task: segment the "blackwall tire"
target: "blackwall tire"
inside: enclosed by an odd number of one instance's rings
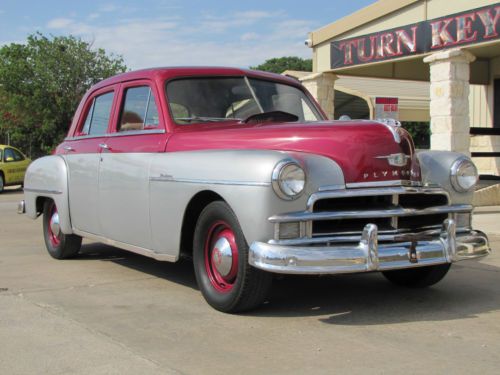
[[[0,193],[2,193],[4,189],[4,183],[3,174],[0,173]]]
[[[43,215],[43,231],[45,243],[48,252],[54,259],[65,259],[75,257],[78,253],[81,247],[82,237],[75,235],[68,235],[63,233],[59,230],[56,230],[53,222],[55,218],[55,215],[58,215],[57,208],[53,200],[46,200],[44,204]]]
[[[265,299],[271,286],[272,274],[263,271],[250,266],[248,262],[248,247],[237,219],[235,215],[225,202],[218,201],[210,204],[203,210],[198,219],[195,230],[193,246],[193,262],[197,283],[205,299],[214,308],[225,313],[235,313],[252,309],[260,305]]]
[[[451,267],[450,263],[445,264],[400,270],[396,270],[383,272],[383,275],[392,283],[396,285],[412,288],[423,288],[431,286],[437,283],[443,279]]]

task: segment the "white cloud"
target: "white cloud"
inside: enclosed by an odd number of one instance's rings
[[[114,4],[110,3],[109,4],[105,4],[100,7],[99,6],[99,11],[104,12],[114,12],[118,10],[120,8]]]
[[[256,11],[229,14],[219,18],[205,14],[195,26],[178,17],[164,18],[147,18],[121,19],[113,24],[96,25],[90,17],[84,23],[67,18],[57,18],[50,21],[48,27],[78,36],[109,52],[122,55],[130,68],[135,69],[157,66],[194,65],[217,65],[246,67],[261,63],[270,58],[293,55],[310,58],[312,52],[302,44],[308,32],[316,27],[308,21],[287,19],[282,12],[271,13]],[[259,33],[252,31],[259,21]],[[225,32],[221,37],[209,37],[216,35]]]
[[[74,22],[72,19],[68,18],[56,18],[51,20],[47,23],[47,27],[50,29],[64,29],[70,26]]]
[[[240,38],[241,41],[247,41],[256,40],[260,38],[259,34],[258,34],[254,32],[247,32],[249,33],[244,33]]]

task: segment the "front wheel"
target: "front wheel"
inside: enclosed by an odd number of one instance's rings
[[[4,180],[3,175],[4,174],[0,173],[0,193],[2,193],[4,188]]]
[[[271,286],[272,275],[249,265],[248,260],[248,247],[237,219],[231,209],[225,202],[218,201],[210,204],[202,211],[196,225],[193,246],[193,260],[195,273],[198,285],[204,297],[209,304],[216,309],[223,312],[231,313],[249,310],[258,306],[263,302]]]
[[[44,238],[47,250],[52,257],[56,259],[67,259],[76,256],[81,247],[82,237],[75,235],[69,235],[62,233],[60,227],[58,210],[53,200],[46,200],[44,204],[43,215],[43,228]]]
[[[383,272],[383,274],[388,280],[394,284],[401,286],[415,288],[424,288],[435,284],[442,280],[450,269],[451,263],[407,269],[388,271]]]

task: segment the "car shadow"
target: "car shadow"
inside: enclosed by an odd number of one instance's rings
[[[326,276],[296,276],[276,277],[268,300],[258,308],[240,315],[267,318],[317,317],[324,324],[339,325],[369,325],[392,324],[416,321],[439,321],[474,318],[478,315],[500,309],[500,268],[475,261],[454,264],[444,280],[432,287],[424,289],[413,289],[398,287],[391,284],[378,272],[361,274]],[[85,244],[78,259],[108,261],[179,284],[198,290],[191,261],[185,260],[175,263],[161,262],[102,244]]]
[[[92,260],[109,261],[134,270],[160,278],[198,290],[191,261],[186,260],[181,260],[175,263],[157,261],[151,258],[126,251],[114,247],[99,243],[83,244],[77,259],[82,260]]]

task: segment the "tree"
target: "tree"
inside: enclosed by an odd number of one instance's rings
[[[91,44],[73,36],[47,37],[38,33],[28,36],[26,44],[11,43],[0,48],[0,140],[5,139],[8,132],[12,143],[24,150],[31,148],[32,157],[49,153],[64,137],[81,98],[92,85],[105,78],[125,71],[126,67],[121,56],[109,55],[102,49],[93,49]]]
[[[280,74],[287,70],[307,71],[312,72],[312,59],[304,59],[299,57],[292,56],[288,57],[284,57],[268,59],[264,63],[250,68],[250,69],[266,71]]]

